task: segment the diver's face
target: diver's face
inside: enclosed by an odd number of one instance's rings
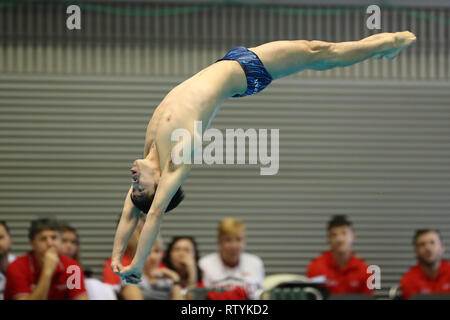
[[[133,194],[138,195],[145,192],[151,194],[155,192],[156,183],[156,179],[154,175],[154,171],[151,166],[149,160],[143,159],[138,159],[134,161],[134,162],[131,168],[131,172],[133,191],[132,189]]]

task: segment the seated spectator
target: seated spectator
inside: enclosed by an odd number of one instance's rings
[[[183,296],[181,290],[181,284],[180,277],[177,272],[173,271],[162,265],[162,260],[164,252],[163,249],[162,239],[158,236],[146,260],[143,270],[141,282],[139,284],[144,300],[182,300]]]
[[[201,269],[203,273],[203,284],[208,288],[217,288],[224,289],[225,293],[211,293],[208,295],[210,299],[217,299],[226,300],[231,299],[235,300],[240,299],[254,299],[255,292],[262,287],[265,275],[264,266],[262,261],[258,256],[244,252],[245,244],[245,226],[243,222],[232,218],[225,218],[219,223],[218,232],[218,252],[212,253],[203,257],[199,263]]]
[[[415,249],[415,253],[418,263],[414,266],[406,273],[402,277],[400,284],[403,299],[409,299],[412,295],[417,294],[443,293],[450,294],[450,262],[442,259],[444,248],[442,244],[439,230],[427,229],[417,230],[413,238],[413,244]]]
[[[347,219],[345,215],[336,215],[328,222],[328,242],[331,248],[312,260],[307,269],[307,275],[309,278],[320,277],[325,277],[325,286],[328,290],[330,294],[373,294],[372,290],[367,287],[367,280],[370,275],[367,272],[368,265],[351,251],[355,237],[351,222]]]
[[[6,222],[4,221],[0,221],[0,300],[4,300],[4,292],[6,281],[6,269],[9,264],[15,260],[15,256],[10,253],[11,247],[12,242],[10,232]]]
[[[124,300],[141,300],[143,299],[141,291],[137,285],[127,283],[121,279],[119,275],[115,274],[111,268],[111,256],[105,262],[103,269],[103,273],[102,282],[112,286],[118,296],[119,299]],[[122,258],[122,265],[125,266],[130,265],[135,254],[140,233],[143,226],[143,222],[142,218],[140,218],[137,226],[129,241],[128,242],[126,250]],[[120,217],[117,221],[117,225],[120,221]]]
[[[60,229],[61,233],[61,244],[59,248],[59,252],[63,255],[67,256],[74,259],[81,265],[80,256],[80,241],[79,236],[76,229],[65,223]],[[90,300],[116,300],[117,298],[113,288],[109,285],[103,283],[97,279],[92,277],[92,271],[84,269],[85,283],[86,290]]]
[[[39,219],[32,222],[29,231],[29,238],[32,250],[25,255],[19,257],[7,267],[6,279],[5,299],[36,300],[42,300],[71,299],[84,300],[88,299],[84,282],[84,277],[82,269],[74,259],[65,256],[58,253],[60,242],[60,236],[59,224],[55,221],[47,219]],[[69,272],[74,266],[79,267],[73,272]],[[74,275],[79,275],[78,279],[73,280]],[[75,288],[70,288],[69,284],[75,284]]]
[[[80,263],[80,241],[79,236],[76,229],[67,224],[63,224],[60,229],[61,233],[61,238],[60,253],[69,257],[70,257]]]
[[[182,289],[182,293],[185,298],[191,299],[195,296],[189,292],[189,289],[204,287],[201,281],[201,272],[198,266],[199,253],[197,244],[193,237],[187,236],[177,236],[179,237],[174,237],[167,247],[163,260],[163,264],[169,269],[177,272],[179,276]]]

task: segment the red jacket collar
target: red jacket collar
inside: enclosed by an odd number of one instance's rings
[[[438,270],[438,271],[435,277],[431,278],[426,274],[419,263],[418,262],[415,266],[415,268],[417,271],[421,276],[422,277],[429,280],[435,280],[439,278],[448,272],[447,270],[449,267],[449,262],[445,260],[441,260],[440,263]]]
[[[324,252],[324,257],[327,264],[328,265],[333,268],[336,269],[343,271],[350,270],[358,267],[358,261],[356,257],[353,252],[350,255],[349,261],[348,261],[347,265],[342,268],[338,266],[337,262],[335,260],[332,251],[333,250],[329,250]]]

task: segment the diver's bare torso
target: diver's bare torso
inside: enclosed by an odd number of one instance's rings
[[[247,56],[248,52],[240,46],[231,51],[224,58],[199,72],[170,91],[155,110],[147,129],[144,155],[145,159],[137,159],[131,168],[132,184],[125,199],[121,219],[116,232],[110,268],[128,282],[137,283],[141,277],[144,264],[159,231],[163,215],[177,206],[182,199],[181,187],[190,172],[190,164],[177,164],[171,161],[171,152],[177,142],[171,140],[174,129],[186,129],[194,139],[201,138],[195,136],[194,121],[201,121],[204,131],[208,126],[224,101],[233,95],[243,96],[257,93],[266,87],[271,81],[306,69],[317,70],[325,70],[337,67],[347,66],[372,58],[380,59],[384,56],[391,60],[402,50],[415,41],[415,36],[410,31],[396,33],[385,33],[370,36],[362,40],[337,43],[328,43],[316,40],[285,40],[270,42],[248,50],[254,53]],[[140,212],[147,213],[134,258],[131,264],[125,267],[120,263],[129,238],[135,228]],[[262,80],[262,84],[255,80]]]
[[[176,129],[182,128],[188,130],[194,138],[194,121],[202,121],[202,130],[206,130],[212,120],[225,100],[235,94],[245,92],[247,85],[245,73],[237,61],[220,61],[207,67],[174,88],[168,93],[155,110],[150,120],[147,128],[144,152],[144,157],[154,162],[158,161],[161,171],[169,159],[172,147],[176,142],[171,141],[172,132]]]

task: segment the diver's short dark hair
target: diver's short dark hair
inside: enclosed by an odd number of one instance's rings
[[[141,195],[137,196],[132,193],[131,194],[131,199],[134,205],[144,213],[148,213],[149,210],[153,201],[156,192],[150,196],[146,193],[142,193]],[[172,198],[165,212],[171,211],[172,210],[176,208],[181,202],[184,198],[184,194],[180,186],[179,188],[175,194]],[[155,189],[157,190],[157,185]]]
[[[418,238],[422,235],[427,233],[432,232],[436,233],[441,241],[442,241],[441,235],[439,230],[437,229],[418,229],[417,231],[416,229],[414,236],[413,235],[413,240],[412,242],[414,246],[416,246]]]
[[[46,230],[58,231],[59,232],[61,231],[60,227],[60,223],[58,221],[51,219],[43,218],[45,219],[39,219],[32,221],[31,220],[31,224],[28,235],[29,240],[32,241],[38,233],[39,233]]]
[[[328,223],[328,225],[327,230],[330,231],[333,227],[347,226],[351,228],[352,226],[352,222],[347,219],[346,215],[336,215],[332,217]]]

